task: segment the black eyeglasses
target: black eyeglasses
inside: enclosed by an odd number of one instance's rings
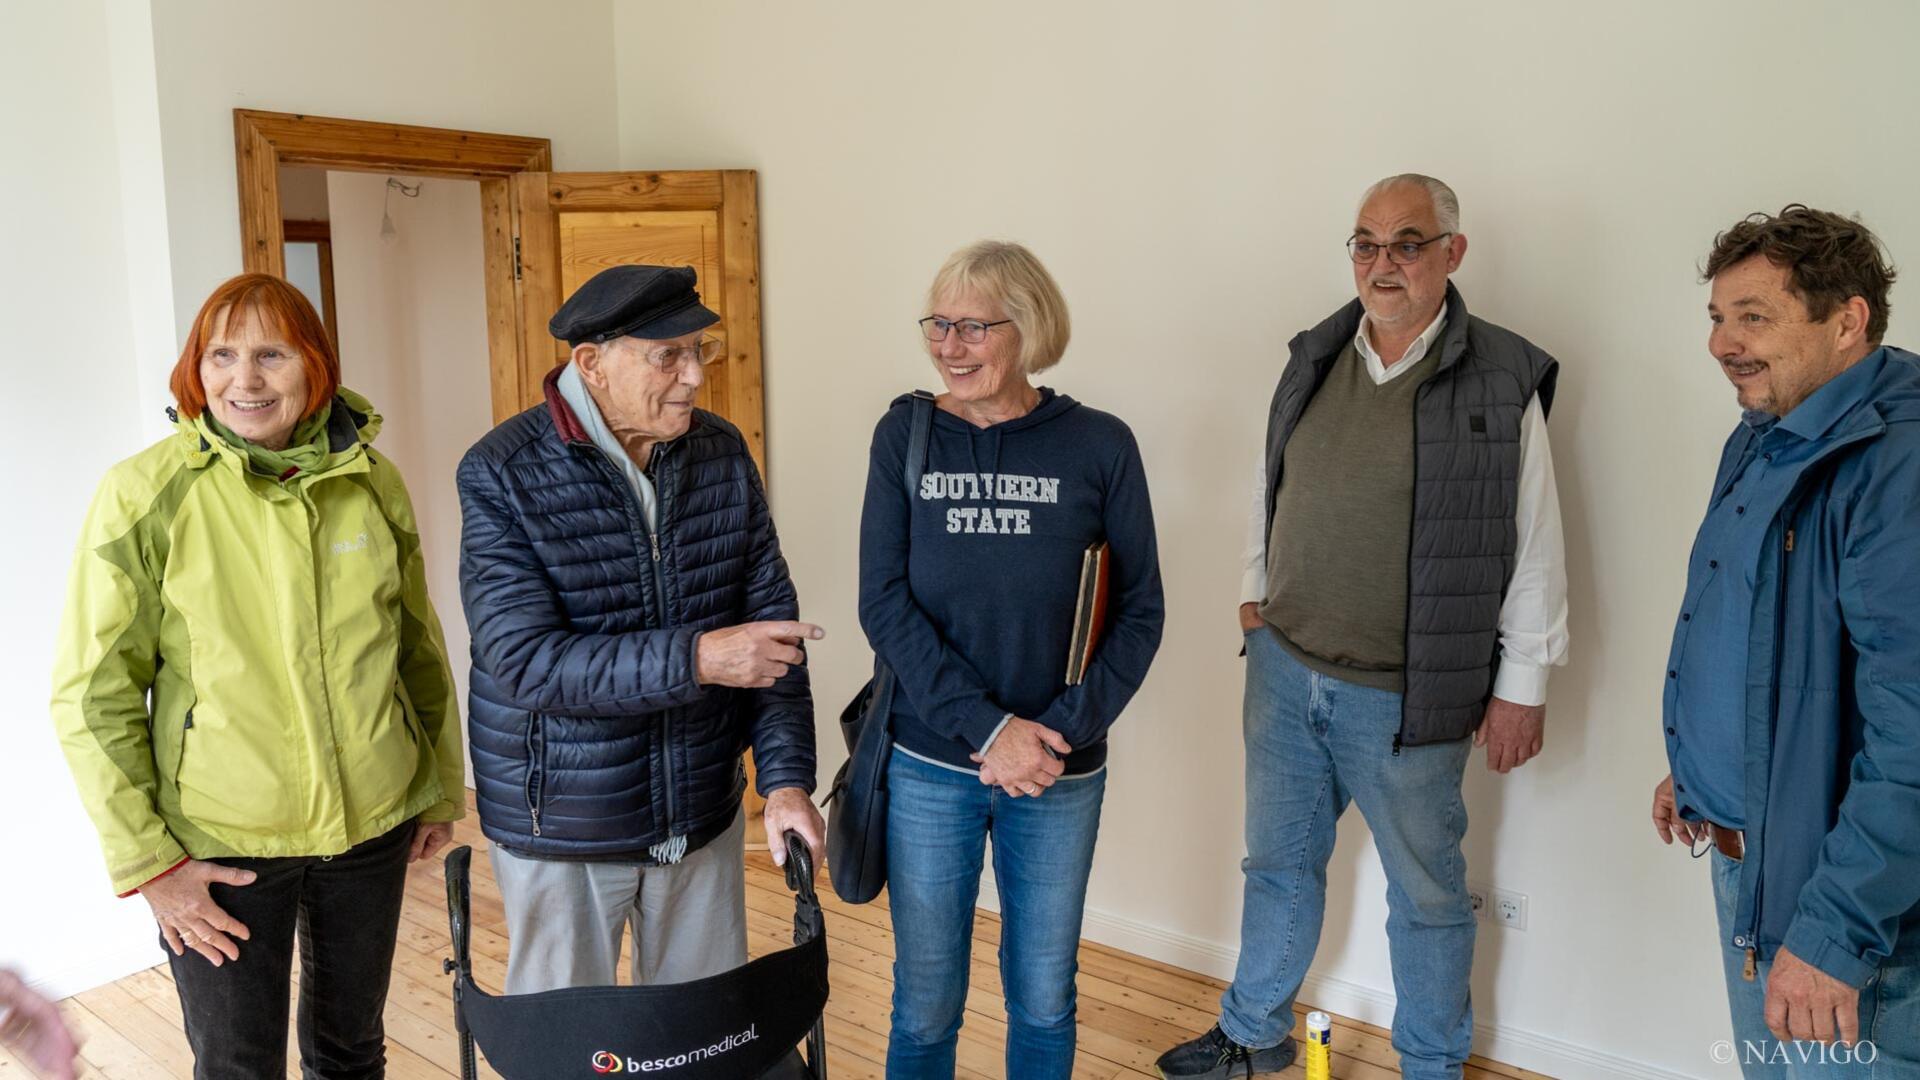
[[[950,332],[957,329],[963,342],[973,344],[981,343],[986,339],[987,333],[993,327],[1009,324],[1014,320],[1009,319],[987,322],[975,319],[950,320],[939,316],[928,316],[918,321],[927,340],[931,342],[940,342],[945,340]]]
[[[1385,250],[1391,262],[1402,265],[1408,265],[1418,262],[1427,246],[1454,235],[1452,232],[1444,232],[1434,237],[1421,241],[1403,240],[1382,244],[1356,236],[1349,239],[1346,244],[1353,262],[1364,265],[1374,262],[1381,250]]]

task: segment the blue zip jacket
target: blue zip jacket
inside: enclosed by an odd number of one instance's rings
[[[1851,407],[1835,415],[1769,529],[1756,569],[1745,708],[1745,855],[1732,944],[1768,961],[1783,946],[1808,963],[1856,988],[1864,986],[1888,956],[1920,954],[1920,356],[1885,347],[1864,359],[1871,388]],[[1756,431],[1741,423],[1726,445],[1714,486],[1722,489]]]
[[[658,531],[649,533],[634,491],[620,469],[592,440],[556,388],[558,370],[546,380],[546,402],[501,424],[469,450],[456,473],[462,508],[462,595],[472,635],[469,733],[483,833],[498,844],[537,857],[640,861],[652,846],[679,835],[691,851],[730,824],[745,788],[741,754],[752,746],[760,791],[815,787],[814,727],[807,669],[799,665],[769,689],[747,690],[701,685],[695,676],[700,633],[749,621],[796,619],[797,601],[756,468],[737,429],[716,415],[697,409],[689,433],[656,447],[649,470],[658,498]]]

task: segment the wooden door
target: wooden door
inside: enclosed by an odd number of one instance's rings
[[[560,173],[523,172],[512,178],[519,271],[517,285],[523,368],[518,384],[524,408],[539,402],[546,373],[568,358],[568,346],[548,334],[548,320],[577,288],[599,271],[621,263],[695,267],[701,300],[723,319],[710,333],[725,342],[724,358],[711,366],[696,404],[728,419],[741,430],[762,473],[766,475],[759,306],[756,174],[750,170]]]
[[[599,271],[621,263],[695,267],[701,300],[723,320],[708,332],[725,343],[723,358],[710,366],[695,404],[727,419],[740,429],[762,474],[766,478],[760,327],[756,174],[750,170],[557,173],[523,172],[512,177],[521,368],[517,381],[522,409],[541,402],[546,374],[569,358],[569,347],[548,333],[548,320],[572,293]],[[760,817],[765,805],[752,787],[753,761],[748,755],[748,845],[765,846]]]

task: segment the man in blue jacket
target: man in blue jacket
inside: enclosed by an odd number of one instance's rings
[[[1704,273],[1711,283],[1709,348],[1738,393],[1744,417],[1727,442],[1691,559],[1665,680],[1663,727],[1672,774],[1656,787],[1652,813],[1659,837],[1712,850],[1713,884],[1738,1057],[1747,1076],[1920,1075],[1920,357],[1883,345],[1893,273],[1873,235],[1859,221],[1793,204],[1774,215],[1755,214],[1717,236]]]
[[[719,317],[699,302],[693,269],[627,265],[606,269],[582,286],[550,321],[549,331],[572,346],[570,362],[548,375],[544,403],[505,422],[472,447],[457,470],[463,517],[461,589],[472,637],[470,736],[479,811],[504,902],[510,939],[507,990],[519,994],[566,986],[614,984],[624,928],[632,926],[634,983],[682,983],[745,963],[742,752],[752,746],[774,860],[784,862],[783,831],[797,831],[819,858],[825,829],[808,796],[815,786],[814,725],[802,641],[822,637],[819,627],[797,621],[797,601],[754,463],[734,426],[692,404],[720,344],[703,334]]]

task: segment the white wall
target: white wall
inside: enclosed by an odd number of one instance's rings
[[[470,641],[458,590],[459,504],[452,477],[462,454],[492,427],[479,188],[475,182],[401,176],[404,183],[422,185],[419,198],[391,197],[390,208],[397,235],[386,239],[379,235],[387,174],[327,173],[343,382],[368,397],[385,419],[376,447],[390,457],[407,480],[421,534],[431,596],[443,623],[464,718]]]
[[[9,153],[0,165],[0,252],[0,350],[11,392],[12,466],[0,471],[0,501],[15,521],[2,542],[8,618],[0,643],[0,814],[0,855],[7,867],[0,893],[0,960],[58,995],[124,974],[129,956],[156,963],[161,955],[144,904],[115,900],[92,830],[47,720],[54,638],[79,528],[99,474],[140,446],[143,404],[137,382],[134,321],[142,302],[129,291],[129,253],[144,250],[123,216],[123,172],[137,170],[142,158],[137,109],[123,113],[111,83],[73,73],[98,70],[101,54],[110,54],[106,3],[48,2],[0,5],[0,103],[0,143],[50,151]],[[59,109],[46,109],[51,86],[61,87]]]
[[[760,169],[766,379],[775,512],[807,616],[830,630],[815,656],[825,774],[840,756],[829,718],[864,676],[869,657],[855,617],[855,533],[870,430],[864,422],[906,387],[936,385],[911,326],[925,282],[949,250],[983,235],[1025,240],[1050,264],[1074,307],[1075,345],[1047,382],[1129,420],[1140,438],[1153,488],[1168,596],[1167,636],[1152,677],[1113,734],[1112,772],[1090,899],[1089,935],[1226,975],[1239,937],[1242,768],[1235,605],[1246,486],[1287,339],[1353,295],[1343,243],[1365,184],[1403,169],[1436,173],[1458,188],[1472,247],[1458,281],[1473,311],[1525,333],[1565,362],[1552,429],[1572,564],[1574,662],[1553,681],[1545,758],[1502,780],[1474,761],[1468,779],[1471,877],[1531,896],[1529,929],[1482,932],[1474,985],[1483,1048],[1508,1061],[1564,1076],[1717,1076],[1707,1046],[1727,1032],[1705,865],[1657,845],[1646,818],[1651,788],[1665,770],[1658,724],[1661,661],[1718,444],[1737,419],[1733,396],[1707,355],[1699,263],[1715,232],[1743,213],[1796,200],[1862,213],[1897,255],[1919,261],[1920,86],[1909,75],[1920,10],[1893,1],[1814,9],[1788,3],[1475,4],[1032,4],[985,0],[960,8],[865,2],[797,7],[718,0],[698,5],[616,6],[622,167]],[[1308,999],[1383,1022],[1391,1006],[1382,879],[1358,815],[1349,815],[1331,873],[1330,915]],[[1891,341],[1920,338],[1912,283],[1896,293]],[[658,49],[658,40],[725,42],[728,77],[716,78],[709,49]]]
[[[10,210],[1,220],[0,351],[15,389],[15,465],[0,482],[0,501],[33,512],[0,543],[0,576],[12,616],[0,652],[0,708],[13,721],[0,726],[0,847],[9,868],[0,896],[0,963],[17,963],[57,994],[73,993],[161,960],[143,902],[112,899],[93,835],[46,722],[53,640],[74,542],[90,495],[106,467],[165,434],[166,379],[192,315],[214,285],[240,270],[231,109],[248,107],[549,137],[560,169],[611,168],[617,155],[610,0],[571,0],[534,6],[510,0],[423,0],[403,5],[354,0],[315,6],[280,0],[28,0],[0,5],[0,132],[17,149],[0,164],[0,190]],[[442,607],[455,600],[446,585],[434,584]],[[474,356],[484,386],[484,346]]]
[[[535,5],[515,0],[343,0],[318,5],[282,0],[164,0],[153,5],[154,39],[166,167],[166,194],[178,323],[184,326],[211,288],[240,269],[232,109],[249,108],[551,138],[556,169],[611,168],[617,147],[609,0],[563,0]]]
[[[1147,455],[1165,548],[1169,635],[1154,675],[1119,729],[1089,929],[1094,936],[1224,972],[1237,937],[1241,750],[1231,611],[1242,486],[1286,337],[1350,295],[1341,253],[1354,198],[1377,175],[1416,167],[1460,189],[1474,246],[1459,281],[1475,311],[1529,334],[1567,362],[1553,430],[1573,561],[1575,664],[1554,681],[1547,756],[1505,781],[1470,773],[1473,877],[1532,896],[1531,929],[1483,936],[1475,990],[1491,1051],[1566,1076],[1709,1075],[1705,1044],[1725,1031],[1703,866],[1653,846],[1643,815],[1659,773],[1658,669],[1715,448],[1735,417],[1730,395],[1706,357],[1696,266],[1713,232],[1740,213],[1797,199],[1862,212],[1898,255],[1920,251],[1916,83],[1903,74],[1920,13],[1892,0],[1816,9],[1777,1],[1563,8],[1505,0],[1465,10],[1396,0],[1374,5],[1026,5],[984,0],[960,12],[865,1],[799,10],[728,0],[678,7],[593,0],[532,6],[508,0],[306,5],[215,0],[34,0],[0,6],[0,121],[10,145],[60,148],[6,159],[0,249],[22,254],[0,270],[8,368],[22,394],[13,430],[34,464],[8,471],[0,499],[39,512],[2,547],[14,620],[0,659],[0,702],[19,722],[0,728],[0,843],[14,872],[0,895],[0,956],[72,990],[158,958],[139,901],[111,902],[92,839],[43,720],[61,586],[86,498],[104,467],[163,433],[164,380],[184,323],[213,284],[240,269],[230,110],[239,106],[551,136],[559,169],[744,166],[761,169],[769,430],[776,507],[807,611],[834,635],[816,654],[823,716],[854,689],[867,659],[854,616],[853,534],[868,438],[863,426],[823,422],[932,381],[910,325],[923,281],[951,248],[985,234],[1026,239],[1049,261],[1075,305],[1077,344],[1050,382],[1132,422]],[[1330,918],[1312,998],[1378,1019],[1388,996],[1380,878],[1355,819],[1336,856]],[[1898,290],[1891,340],[1917,337]],[[725,53],[659,44],[727,41]]]
[[[317,168],[281,166],[277,171],[282,218],[288,220],[325,221],[329,219],[328,178],[326,170]]]

